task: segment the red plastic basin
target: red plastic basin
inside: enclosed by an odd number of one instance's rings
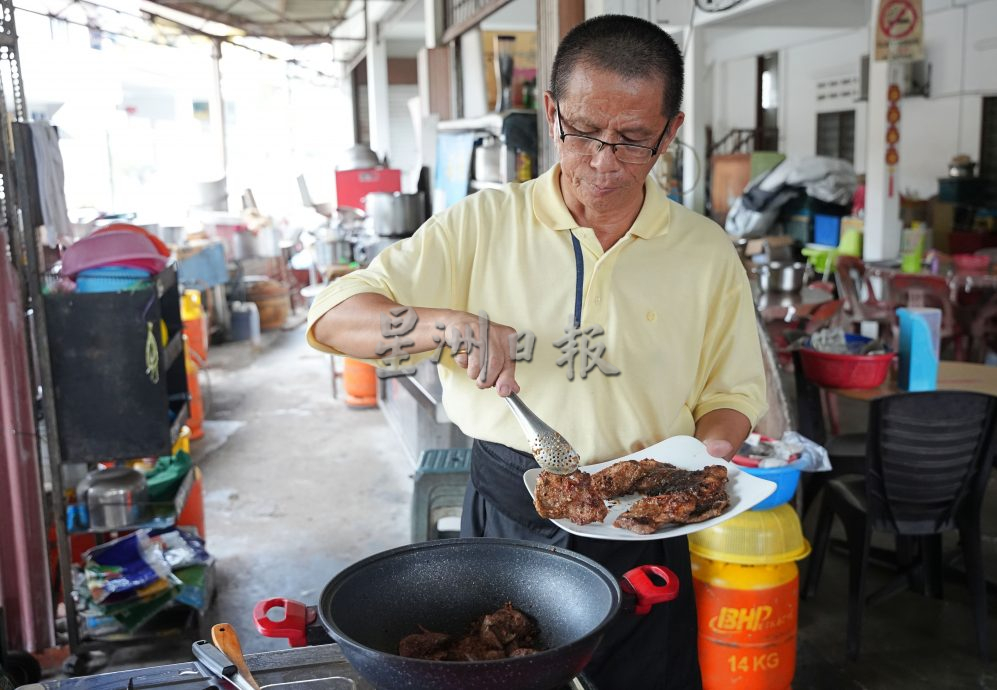
[[[885,381],[895,354],[891,353],[872,355],[833,354],[820,352],[805,346],[800,352],[805,377],[820,386],[832,388],[855,388],[862,389],[878,387]]]

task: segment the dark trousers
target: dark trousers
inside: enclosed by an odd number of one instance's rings
[[[628,570],[643,564],[665,565],[676,574],[680,583],[680,594],[675,600],[655,606],[645,617],[623,612],[612,622],[585,673],[602,690],[698,690],[702,687],[698,660],[696,611],[687,538],[680,537],[648,541],[614,541],[585,538],[569,534],[537,514],[523,480],[526,471],[537,466],[532,457],[499,444],[475,441],[472,452],[471,477],[463,506],[461,537],[491,537],[526,540],[564,547],[593,559],[619,578]]]

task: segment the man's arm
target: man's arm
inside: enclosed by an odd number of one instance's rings
[[[695,437],[703,442],[707,447],[708,452],[714,457],[730,460],[737,449],[739,449],[750,432],[751,426],[750,420],[743,414],[735,410],[727,409],[717,409],[703,415],[696,424]]]
[[[403,306],[384,296],[376,293],[361,293],[348,298],[328,311],[315,322],[311,332],[319,342],[349,356],[366,359],[378,358],[377,348],[386,341],[381,329],[381,318],[388,315],[390,310]],[[496,387],[501,396],[519,392],[519,387],[515,380],[515,366],[508,337],[515,334],[515,329],[499,324],[488,322],[488,355],[485,376],[480,375],[485,363],[480,348],[474,348],[470,354],[456,354],[454,358],[458,365],[466,369],[470,378],[476,379],[479,388]],[[443,337],[448,344],[457,343],[458,333],[479,338],[479,317],[456,310],[421,307],[409,307],[415,311],[418,318],[415,328],[403,336],[415,343],[405,348],[407,353],[414,354],[432,351],[439,346],[438,338]],[[443,324],[443,329],[438,328],[436,324]]]

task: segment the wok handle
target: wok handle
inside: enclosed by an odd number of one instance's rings
[[[634,611],[637,615],[645,615],[650,612],[652,606],[673,600],[679,595],[679,579],[669,568],[658,565],[642,565],[623,574],[620,584],[623,591],[634,596],[636,600]],[[657,585],[650,578],[651,573],[664,580],[665,585]]]
[[[272,598],[256,603],[253,612],[253,616],[257,630],[264,636],[275,638],[287,638],[291,647],[300,647],[307,646],[307,626],[315,620],[316,612],[298,601],[284,598]],[[283,620],[277,621],[272,620],[266,615],[272,608],[283,608],[285,613]]]

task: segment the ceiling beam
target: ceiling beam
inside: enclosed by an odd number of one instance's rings
[[[169,9],[185,13],[197,18],[228,25],[245,32],[244,24],[245,18],[226,11],[242,0],[236,0],[227,6],[226,10],[220,10],[212,9],[198,3],[184,0],[150,0],[155,4],[161,5]]]

